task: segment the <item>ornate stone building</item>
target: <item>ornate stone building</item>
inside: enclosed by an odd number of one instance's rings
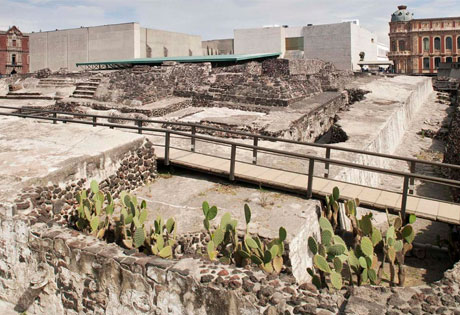
[[[7,31],[0,31],[0,74],[29,73],[29,38],[26,34],[25,36],[15,25]]]
[[[413,14],[408,11],[406,6],[402,5],[392,15],[390,25],[390,46],[389,59],[393,61],[396,73],[419,74],[433,74],[437,73],[437,68],[441,62],[460,62],[460,17],[414,19]]]

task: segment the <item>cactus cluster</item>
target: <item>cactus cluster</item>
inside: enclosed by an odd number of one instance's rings
[[[358,219],[357,215],[358,199],[349,200],[345,201],[345,212],[351,222],[353,233],[353,245],[348,249],[343,239],[333,233],[338,223],[334,211],[339,208],[335,203],[340,198],[339,189],[335,187],[332,195],[327,198],[326,206],[320,219],[321,239],[319,244],[312,236],[308,240],[309,249],[313,254],[314,269],[307,270],[312,277],[313,283],[319,288],[328,287],[330,282],[334,288],[339,289],[343,286],[343,275],[347,276],[349,285],[379,284],[382,278],[384,264],[387,260],[390,265],[390,282],[394,286],[395,270],[395,264],[399,269],[399,285],[404,285],[404,257],[412,248],[412,241],[416,238],[412,224],[416,219],[414,215],[409,216],[409,223],[404,226],[402,218],[398,217],[392,221],[388,218],[389,227],[384,238],[379,229],[373,226],[371,213],[362,216]],[[380,263],[376,248],[383,248],[383,261]]]
[[[232,218],[230,213],[225,213],[221,218],[220,224],[211,232],[210,225],[210,221],[214,219],[217,215],[218,210],[216,206],[210,207],[208,203],[204,201],[202,207],[204,215],[204,226],[210,236],[210,240],[207,245],[207,255],[212,260],[219,258],[220,261],[228,264],[233,263],[240,267],[252,262],[268,273],[277,273],[281,272],[283,266],[284,242],[287,236],[286,230],[281,226],[279,230],[279,237],[266,244],[260,240],[258,236],[251,236],[248,229],[251,218],[251,211],[249,206],[245,204],[244,209],[246,226],[245,235],[241,241],[237,231],[237,227],[238,221]]]
[[[76,225],[79,230],[89,232],[100,239],[104,238],[105,234],[109,227],[110,223],[115,207],[114,201],[110,193],[105,194],[99,190],[99,187],[96,181],[92,181],[90,187],[90,191],[84,190],[76,194],[76,199],[78,203],[77,210],[77,217]],[[92,198],[87,197],[89,193],[92,194]]]
[[[152,227],[149,234],[145,241],[145,246],[149,249],[152,254],[159,256],[163,258],[173,258],[173,248],[176,244],[176,223],[174,219],[170,218],[163,224],[162,218],[159,216],[154,223],[154,227]]]
[[[315,273],[313,269],[309,268],[307,270],[312,277],[313,284],[319,288],[327,287],[328,285],[326,278],[327,274],[330,278],[330,282],[334,288],[341,289],[343,285],[342,271],[347,260],[349,252],[345,243],[341,237],[334,234],[333,227],[330,222],[326,217],[320,217],[321,241],[319,244],[313,237],[309,237],[308,242],[309,249],[314,255],[313,262],[318,274]]]
[[[129,249],[138,249],[142,250],[147,254],[153,254],[165,258],[173,258],[173,247],[176,243],[175,239],[176,231],[176,222],[171,217],[164,225],[160,217],[154,222],[154,226],[148,232],[144,224],[148,215],[147,204],[145,200],[138,202],[136,197],[123,191],[120,195],[120,202],[116,205],[110,193],[105,194],[99,190],[98,182],[92,180],[89,191],[84,190],[78,193],[76,197],[78,204],[77,210],[78,218],[76,224],[77,229],[91,233],[99,238],[108,240],[110,231],[115,242]],[[116,206],[119,206],[119,217],[113,216]]]
[[[325,206],[323,209],[323,216],[329,220],[330,221],[334,231],[336,230],[338,225],[339,201],[340,195],[338,187],[334,187],[333,192],[331,195],[325,197]]]
[[[404,269],[405,256],[413,247],[412,243],[415,238],[415,233],[412,225],[416,219],[415,215],[410,215],[408,224],[403,225],[403,221],[400,216],[391,221],[387,212],[387,218],[389,227],[383,240],[384,245],[383,247],[385,258],[388,262],[390,266],[390,284],[394,286],[395,282],[396,266],[398,267],[398,277],[399,285],[403,287],[405,280],[405,267]]]

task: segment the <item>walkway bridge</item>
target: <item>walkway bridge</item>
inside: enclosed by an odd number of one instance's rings
[[[460,204],[414,195],[414,181],[418,180],[446,186],[460,188],[460,181],[452,180],[441,177],[423,175],[415,171],[418,164],[424,164],[445,169],[460,170],[460,166],[379,153],[364,151],[332,145],[303,142],[223,129],[191,123],[144,119],[125,118],[28,108],[0,106],[0,115],[45,120],[53,122],[73,123],[129,130],[148,135],[160,135],[164,140],[162,144],[155,144],[156,156],[166,165],[172,165],[206,173],[226,177],[231,181],[240,181],[300,194],[310,198],[322,198],[331,193],[334,186],[339,187],[343,199],[359,198],[360,206],[375,210],[388,211],[392,213],[414,214],[421,218],[457,225],[460,225]],[[355,169],[399,177],[402,182],[402,190],[398,192],[385,190],[336,180],[329,178],[329,171],[331,164],[346,169]],[[338,159],[332,159],[331,155],[338,152],[346,152],[357,155],[362,154],[380,158],[407,162],[410,166],[410,171],[406,172],[360,164]],[[271,154],[288,159],[296,159],[309,162],[307,172],[296,172],[274,167],[258,165],[258,157],[260,153]],[[259,145],[260,139],[281,143],[287,143],[318,148],[324,151],[324,157],[270,148]],[[222,157],[214,154],[197,152],[196,147],[197,141],[211,143],[230,148],[229,157]],[[209,133],[252,139],[252,144],[243,143],[232,140],[209,136]],[[252,154],[252,163],[237,159],[237,151],[250,150]],[[171,142],[178,139],[189,141],[190,146],[186,149],[176,146]],[[317,166],[322,166],[325,173],[321,176],[313,176]],[[126,124],[109,123],[114,119],[125,122]]]

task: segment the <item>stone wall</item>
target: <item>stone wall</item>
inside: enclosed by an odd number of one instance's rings
[[[449,132],[446,141],[444,160],[443,162],[451,164],[460,165],[460,111],[458,106],[454,112],[452,118],[451,124],[449,128]],[[452,179],[456,180],[460,180],[460,171],[456,170],[450,170],[448,176]],[[460,202],[460,189],[452,188],[453,197],[455,201]]]
[[[195,90],[198,85],[205,85],[211,71],[211,65],[208,63],[200,64],[179,64],[171,66],[163,66],[149,67],[145,68],[141,71],[134,69],[128,69],[112,72],[105,75],[94,97],[97,100],[121,103],[127,100],[137,100],[144,104],[150,103],[172,96],[175,91],[188,91]]]
[[[359,149],[365,151],[381,153],[393,154],[400,142],[409,123],[416,113],[427,99],[427,98],[433,91],[431,80],[427,79],[418,83],[407,99],[402,100],[402,105],[399,109],[394,111],[391,116],[387,119],[385,125],[380,129],[378,134],[371,139],[367,143],[363,143]],[[373,172],[369,172],[357,169],[347,169],[339,168],[340,170],[334,179],[352,183],[357,183],[363,185],[368,185],[373,187],[377,187],[380,181],[381,175]],[[357,164],[374,166],[387,169],[391,160],[368,155],[344,154],[345,157]]]
[[[250,62],[229,66],[216,66],[212,69],[210,63],[196,64],[175,64],[151,67],[138,67],[118,71],[106,74],[95,94],[95,99],[119,103],[135,100],[143,104],[154,102],[168,97],[175,96],[221,101],[244,103],[271,106],[286,106],[301,99],[326,90],[342,90],[345,81],[349,80],[350,76],[345,72],[337,71],[332,64],[316,60],[299,60],[291,61],[283,59],[272,59],[261,62]]]
[[[323,70],[327,66],[331,65],[333,68],[333,65],[318,59],[269,59],[262,62],[262,66],[263,74],[273,76],[298,75],[311,75],[316,74]]]
[[[370,287],[349,287],[339,291],[319,291],[309,283],[295,285],[290,277],[279,277],[218,264],[214,264],[195,258],[184,258],[180,260],[168,260],[127,251],[113,244],[107,244],[95,238],[61,226],[34,212],[27,216],[17,216],[11,219],[0,215],[0,299],[14,304],[16,311],[31,314],[76,314],[80,313],[111,314],[263,314],[319,314],[323,315],[338,314],[415,314],[430,313],[459,315],[460,305],[460,262],[447,272],[443,279],[428,286],[406,288]]]
[[[38,186],[25,188],[22,192],[18,194],[15,200],[15,207],[17,211],[24,211],[28,209],[38,210],[41,215],[48,215],[62,222],[69,220],[72,208],[75,203],[75,196],[77,192],[87,188],[89,184],[86,176],[80,179],[70,181],[63,183],[46,186]],[[135,189],[154,179],[157,174],[156,169],[156,158],[154,154],[154,150],[150,141],[145,140],[145,142],[134,150],[129,151],[119,158],[119,167],[112,172],[108,173],[106,178],[102,178],[99,183],[100,190],[105,192],[109,191],[116,199],[121,191],[130,191]],[[102,168],[96,165],[97,159],[94,161],[86,161],[85,167],[88,174],[93,174],[90,168]]]
[[[133,105],[135,103],[125,102],[125,104],[121,104],[110,102],[105,102],[88,99],[80,99],[76,100],[71,98],[61,100],[57,101],[55,105],[49,107],[46,109],[70,112],[84,112],[89,114],[90,110],[86,109],[83,111],[84,107],[98,111],[107,111],[107,113],[96,113],[94,114],[107,115],[111,115],[121,117],[141,118],[146,119],[150,117],[161,117],[173,112],[186,108],[192,105],[192,101],[189,99],[184,99],[167,106],[159,106],[155,108],[149,108],[149,109]],[[137,115],[123,115],[125,114],[139,114]],[[120,120],[121,123],[126,123],[128,122]]]

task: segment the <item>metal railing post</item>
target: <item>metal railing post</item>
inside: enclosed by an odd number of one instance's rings
[[[97,122],[97,117],[93,116],[93,120],[92,118],[93,123],[93,127],[96,127],[97,125],[96,126]]]
[[[136,123],[138,127],[138,134],[142,134],[142,122],[141,120],[137,120]]]
[[[168,131],[166,131],[165,142],[165,152],[164,165],[168,166],[170,163],[169,159],[170,139],[170,132]]]
[[[408,192],[409,180],[409,176],[404,176],[403,190],[402,194],[401,209],[401,216],[404,223],[406,219],[406,212],[407,202]]]
[[[412,176],[409,181],[409,194],[413,195],[415,192],[415,180]],[[413,160],[410,164],[410,172],[411,174],[415,173],[416,169],[416,162],[414,161]]]
[[[307,198],[312,198],[312,191],[314,170],[314,166],[315,160],[311,158],[309,160],[309,166],[308,179],[307,194]]]
[[[191,140],[191,152],[195,152],[195,147],[196,141],[195,136],[196,132],[196,128],[197,127],[193,126],[191,128],[191,135],[192,133]]]
[[[253,145],[255,148],[253,150],[253,159],[252,163],[255,165],[257,165],[257,156],[258,150],[257,152],[258,142],[258,137],[254,137]]]
[[[57,113],[53,113],[53,118],[56,118],[53,120],[53,124],[57,124],[57,119],[56,121],[57,115]]]
[[[230,166],[229,179],[230,181],[234,181],[235,177],[235,173],[236,155],[236,145],[232,143],[231,152]]]
[[[325,166],[324,178],[328,178],[329,174],[330,164],[331,163],[327,162],[326,161]],[[331,148],[327,147],[329,148],[326,148],[326,159],[330,159],[331,153]]]

